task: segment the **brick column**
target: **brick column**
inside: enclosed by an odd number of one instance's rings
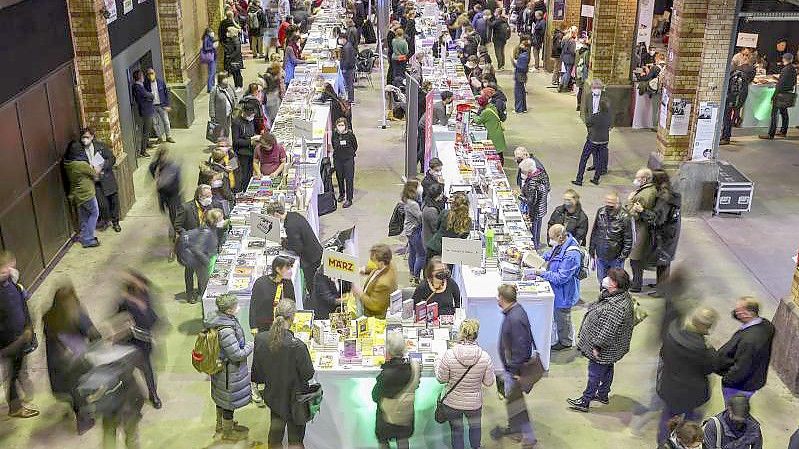
[[[632,84],[630,78],[630,67],[634,44],[637,8],[637,0],[597,0],[595,4],[590,59],[591,61],[589,79],[599,78],[606,84],[606,93],[611,103],[615,116],[614,123],[618,126],[629,126],[631,122],[630,108],[632,91]]]
[[[684,136],[670,136],[668,130],[671,120],[671,112],[668,111],[667,128],[658,128],[658,156],[666,163],[676,164],[691,159],[693,137],[695,132],[695,124],[700,102],[709,101],[720,103],[722,99],[724,82],[727,72],[729,47],[735,21],[735,2],[731,0],[676,0],[674,4],[674,14],[671,27],[664,88],[669,94],[670,98],[682,98],[692,103],[688,135]]]
[[[171,96],[171,110],[169,114],[172,127],[179,128],[188,128],[194,120],[193,96],[191,82],[187,75],[187,57],[184,50],[183,19],[182,13],[181,0],[158,0],[158,21],[161,40],[164,74],[165,81],[168,85]]]
[[[75,54],[76,76],[78,83],[78,99],[80,107],[82,123],[95,129],[97,138],[110,146],[118,161],[114,169],[119,189],[120,211],[123,218],[135,201],[135,195],[132,177],[132,166],[124,152],[119,120],[118,102],[113,71],[109,37],[106,21],[101,12],[105,9],[105,0],[67,0]]]
[[[580,18],[581,0],[565,0],[565,10],[563,20],[554,20],[554,4],[550,1],[548,5],[547,24],[545,41],[543,51],[543,56],[542,60],[545,68],[550,71],[554,70],[554,60],[549,56],[551,55],[552,37],[556,29],[563,30],[571,26],[579,26]]]
[[[215,32],[217,32],[220,24],[224,17],[223,14],[223,0],[206,0],[207,2],[208,20],[210,28]],[[222,38],[222,36],[217,36],[218,40]]]

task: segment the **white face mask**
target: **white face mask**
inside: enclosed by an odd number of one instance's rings
[[[213,188],[217,188],[222,187],[223,183],[223,181],[221,180],[215,180],[213,181],[212,181],[211,185]]]
[[[633,180],[633,185],[636,187],[640,187],[642,184],[642,182],[638,179],[637,178]]]
[[[216,223],[216,227],[220,229],[225,227],[225,220],[222,220]]]
[[[337,131],[342,134],[346,132],[346,127],[342,126],[338,126],[340,127],[337,127]]]
[[[417,196],[420,197],[423,195],[423,188],[421,186],[417,186]]]
[[[592,92],[593,96],[600,96],[602,91],[601,89],[592,89]]]
[[[553,239],[549,239],[549,242],[550,246],[555,247],[559,245],[560,244],[557,240]]]
[[[208,197],[203,197],[199,199],[199,204],[202,206],[206,207],[212,204],[212,198]]]
[[[82,139],[81,137],[81,143],[82,143],[84,147],[88,147],[92,142],[92,139],[87,137],[83,137]]]
[[[601,287],[604,289],[609,289],[611,286],[611,281],[609,277],[604,277],[601,282]]]

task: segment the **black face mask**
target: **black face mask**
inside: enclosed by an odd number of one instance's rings
[[[735,310],[734,309],[731,313],[732,318],[735,320],[742,322],[742,321],[737,315]]]
[[[435,274],[435,278],[442,281],[448,280],[451,276],[449,271],[448,270],[444,270]]]

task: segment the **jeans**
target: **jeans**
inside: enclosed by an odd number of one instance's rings
[[[96,182],[95,186],[100,218],[104,221],[110,221],[116,225],[119,221],[120,217],[118,193],[116,192],[108,195],[104,195],[100,186]]]
[[[190,298],[195,295],[201,298],[204,294],[209,280],[209,267],[206,266],[202,267],[192,267],[186,266],[184,269],[184,277],[186,293]],[[195,291],[194,287],[194,279],[196,273],[198,289]]]
[[[424,244],[423,244],[421,236],[421,226],[418,226],[408,238],[408,254],[407,252],[409,270],[412,276],[418,278],[424,266],[426,253]]]
[[[504,372],[504,383],[505,403],[508,416],[509,426],[509,430],[514,433],[521,433],[524,443],[533,443],[536,439],[534,430],[530,421],[523,393],[518,383],[510,372]]]
[[[355,69],[351,69],[347,70],[342,69],[342,76],[344,80],[347,97],[350,103],[355,102],[354,94],[355,74],[356,76]]]
[[[127,449],[139,449],[138,426],[140,419],[137,413],[132,413],[128,416],[122,416],[118,414],[103,417],[102,425],[103,433],[103,449],[115,449],[117,446],[117,432],[120,425],[122,426],[125,436],[125,445]]]
[[[565,71],[562,75],[560,79],[560,90],[567,90],[572,82],[572,78],[571,71],[572,73],[573,64],[569,65],[570,64],[564,64]]]
[[[686,421],[690,421],[701,422],[702,417],[702,413],[696,409],[694,410],[680,411],[671,409],[668,405],[664,405],[660,419],[657,440],[659,445],[668,439],[670,433],[667,426],[670,419],[675,416],[682,415]]]
[[[537,249],[540,245],[540,236],[542,224],[542,218],[534,218],[532,221],[531,231],[532,235],[532,239],[535,246]]]
[[[768,135],[772,137],[776,134],[777,122],[777,114],[781,115],[781,124],[780,133],[786,135],[789,124],[789,117],[787,108],[779,108],[772,106],[771,115],[771,120]]]
[[[464,436],[464,428],[463,419],[465,416],[469,427],[469,441],[472,449],[476,449],[480,447],[481,439],[481,408],[474,410],[458,410],[442,404],[444,410],[451,429],[451,444],[453,449],[465,449]]]
[[[154,128],[154,116],[149,116],[145,117],[142,117],[142,132],[140,146],[140,154],[144,154],[146,151],[150,144],[149,140],[151,135]]]
[[[354,158],[344,159],[338,159],[334,158],[334,166],[339,192],[339,197],[351,202],[353,200],[354,186],[354,171],[355,165]]]
[[[78,206],[78,214],[80,230],[79,240],[83,245],[87,245],[93,242],[96,238],[94,234],[99,215],[99,209],[96,197],[94,197]]]
[[[586,140],[580,157],[577,174],[575,180],[582,183],[587,163],[589,157],[593,157],[594,168],[595,168],[593,180],[597,182],[599,181],[600,176],[607,173],[607,164],[608,150],[607,143],[596,143]]]
[[[607,365],[598,363],[593,360],[589,360],[588,369],[588,374],[587,387],[583,393],[582,400],[584,403],[588,403],[596,397],[607,398],[609,395],[614,373],[614,364]]]
[[[304,438],[305,432],[305,424],[296,424],[290,421],[285,420],[277,414],[271,411],[270,416],[270,426],[268,434],[268,439],[269,447],[277,448],[278,447],[282,447],[282,442],[287,429],[288,441],[289,446],[301,444]]]
[[[4,363],[4,368],[6,375],[7,401],[9,408],[9,413],[12,413],[20,409],[22,406],[20,391],[22,380],[22,374],[24,363],[24,354],[20,353],[1,359]]]
[[[505,42],[499,42],[495,41],[493,42],[497,63],[497,68],[501,70],[505,65],[505,56],[504,52],[505,46]]]
[[[234,416],[234,412],[235,411],[231,410],[224,409],[218,406],[215,407],[224,420],[233,420]]]
[[[754,395],[756,391],[749,391],[741,390],[730,387],[726,387],[722,386],[722,392],[725,404],[727,404],[732,397],[738,395],[743,395],[750,399]]]
[[[571,317],[571,308],[555,308],[553,316],[554,326],[556,327],[557,339],[555,343],[559,343],[564,346],[573,346],[573,341],[572,337],[573,333],[573,327]]]
[[[212,89],[215,85],[216,79],[216,61],[214,60],[208,63],[207,93],[210,93]]]
[[[407,64],[407,61],[398,61],[394,60],[393,63],[393,75],[391,84],[392,84],[396,87],[400,88],[404,82],[405,76],[405,72]]]
[[[159,105],[154,106],[155,109],[157,120],[154,120],[154,126],[156,133],[160,139],[164,138],[170,138],[171,130],[171,125],[169,119],[168,111],[165,110],[163,106]]]
[[[619,259],[605,260],[598,257],[595,259],[596,263],[596,272],[597,278],[600,284],[604,278],[607,274],[608,270],[612,268],[623,268],[624,264],[624,259]]]
[[[514,83],[514,110],[518,113],[527,111],[526,94],[525,84],[516,80]]]

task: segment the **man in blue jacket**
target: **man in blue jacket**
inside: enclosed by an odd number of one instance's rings
[[[144,84],[144,73],[140,70],[135,70],[132,75],[134,83],[132,87],[132,93],[134,101],[136,102],[139,114],[142,120],[142,132],[139,156],[144,157],[150,157],[147,149],[152,147],[149,141],[149,139],[153,129],[155,112],[154,103],[154,95],[147,90]]]
[[[165,82],[161,79],[156,77],[155,71],[153,68],[147,69],[147,81],[144,88],[154,96],[153,100],[154,112],[159,118],[159,122],[156,123],[156,130],[158,134],[159,143],[163,143],[164,137],[167,142],[176,143],[171,137],[171,127],[168,113],[171,111],[170,102],[170,96]]]
[[[528,314],[517,301],[517,287],[512,284],[504,284],[499,286],[498,291],[497,302],[504,316],[501,327],[499,347],[499,356],[504,369],[503,378],[505,402],[508,415],[508,428],[495,427],[491,432],[492,439],[497,440],[504,436],[521,436],[523,449],[532,449],[537,442],[533,428],[529,418],[521,387],[518,382],[522,366],[530,360],[532,354],[533,340]]]
[[[573,344],[573,328],[571,320],[571,309],[578,301],[580,297],[580,286],[578,276],[582,261],[582,253],[576,239],[560,224],[555,224],[548,230],[549,242],[553,248],[542,257],[548,262],[546,270],[537,270],[535,274],[549,282],[554,293],[554,325],[557,330],[557,341],[550,349],[557,351],[571,348]]]

